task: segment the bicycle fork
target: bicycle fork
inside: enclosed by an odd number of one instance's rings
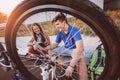
[[[49,64],[44,64],[40,65],[40,67],[42,71],[41,73],[43,80],[49,80]]]
[[[55,72],[56,68],[54,65],[49,65],[51,64],[48,63],[40,65],[40,67],[42,71],[41,73],[43,80],[58,80],[56,78]],[[50,78],[51,78],[52,79],[50,79]]]

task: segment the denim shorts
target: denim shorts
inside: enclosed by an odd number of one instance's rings
[[[73,49],[66,48],[63,46],[59,46],[55,48],[54,51],[58,54],[64,56],[71,56],[72,58],[74,51],[73,53]]]

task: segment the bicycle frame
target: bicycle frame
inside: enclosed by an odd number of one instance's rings
[[[42,76],[42,80],[58,80],[58,78],[64,77],[60,75],[61,76],[56,75],[56,71],[58,64],[56,61],[59,55],[53,54],[55,55],[53,55],[49,58],[44,55],[40,55],[35,58],[27,58],[27,59],[23,57],[25,59],[31,61],[35,61],[33,65],[33,67],[37,67],[41,69],[40,75]],[[60,69],[61,67],[64,71],[66,69],[62,68],[62,66],[61,65]]]
[[[0,52],[0,57],[1,57],[0,61],[0,65],[5,68],[7,69],[4,71],[13,70],[15,71],[14,80],[21,80],[23,79],[18,76],[21,75],[17,68],[16,67],[12,62],[7,53],[7,52],[1,43],[0,41],[0,49],[1,47]],[[4,62],[6,63],[3,63]],[[14,73],[13,72],[13,74],[14,74]]]
[[[41,60],[42,64],[39,65],[40,69],[42,70],[41,74],[43,78],[43,80],[49,80],[50,79],[50,75],[51,73],[51,78],[52,80],[56,79],[57,80],[56,78],[57,78],[55,73],[56,67],[55,61],[57,58],[57,56],[53,56],[53,57],[50,58],[52,59],[45,59]]]
[[[40,65],[41,70],[42,70],[41,74],[43,78],[43,80],[49,80],[50,78],[50,76],[49,76],[51,73],[51,79],[54,80],[52,79],[56,78],[55,72],[56,66],[54,66],[50,64],[44,64]]]
[[[2,51],[0,52],[1,54],[2,59],[0,61],[0,65],[6,68],[10,68],[13,69],[10,58],[9,57],[7,54],[7,51]],[[1,62],[3,62],[4,61],[8,63],[6,64]]]

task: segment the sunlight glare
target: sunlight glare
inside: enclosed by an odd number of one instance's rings
[[[0,0],[0,12],[2,12],[8,15],[9,16],[13,9],[22,1],[24,0]]]

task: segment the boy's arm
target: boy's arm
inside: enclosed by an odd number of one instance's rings
[[[84,52],[83,41],[81,40],[77,40],[79,41],[76,41],[75,45],[76,43],[76,49],[74,49],[74,51],[71,62],[70,63],[71,66],[75,66],[81,59],[82,58],[84,58]]]
[[[44,48],[47,50],[51,50],[55,48],[60,44],[56,42]]]
[[[79,76],[80,80],[88,80],[88,73],[86,64],[84,56],[84,50],[83,41],[81,40],[77,41],[76,42],[76,48],[74,52],[75,52],[73,55],[73,57],[70,63],[71,64],[69,65],[74,67],[77,63],[79,68],[79,73],[80,75]]]

